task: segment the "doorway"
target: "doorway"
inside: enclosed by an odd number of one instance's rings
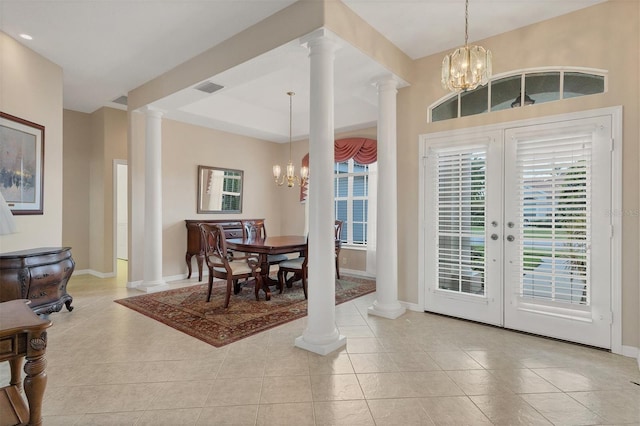
[[[114,186],[115,190],[114,211],[115,230],[114,234],[115,240],[114,246],[115,248],[116,270],[119,274],[121,265],[128,260],[128,189],[128,166],[125,160],[114,160]]]
[[[607,211],[613,211],[612,185],[613,167],[612,142],[614,114],[594,115],[585,113],[583,117],[574,116],[427,135],[422,139],[423,165],[422,176],[424,235],[422,244],[425,310],[551,337],[607,348],[612,348],[613,275],[612,256],[612,223]]]

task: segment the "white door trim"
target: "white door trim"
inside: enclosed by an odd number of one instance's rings
[[[518,127],[608,115],[612,116],[612,171],[611,206],[610,210],[613,229],[613,236],[611,240],[611,309],[612,315],[611,340],[611,352],[618,354],[623,353],[622,336],[622,236],[622,143],[623,137],[622,128],[622,106],[617,106],[586,111],[528,119],[457,130],[451,130],[419,135],[419,195],[419,242],[418,252],[419,260],[417,265],[419,293],[418,304],[422,311],[425,307],[425,274],[422,266],[426,251],[425,246],[425,220],[424,195],[425,187],[427,143],[428,138],[439,137],[454,133],[459,134],[474,134],[478,132],[489,132],[495,130],[505,130],[509,128]]]

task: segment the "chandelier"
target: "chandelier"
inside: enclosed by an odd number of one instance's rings
[[[308,177],[309,168],[303,166],[300,170],[300,177],[295,175],[295,168],[291,160],[292,156],[292,97],[296,94],[293,92],[287,92],[289,99],[289,162],[286,167],[286,174],[281,177],[281,167],[277,164],[273,166],[273,175],[275,182],[278,186],[282,186],[286,182],[288,187],[293,187],[296,182],[301,186],[304,185]]]
[[[468,46],[468,0],[466,0],[465,7],[465,42],[464,46],[457,49],[452,53],[445,56],[442,63],[442,77],[441,81],[443,88],[447,89],[454,92],[472,90],[481,85],[485,85],[490,79],[492,72],[492,57],[491,52],[480,46],[472,45]]]

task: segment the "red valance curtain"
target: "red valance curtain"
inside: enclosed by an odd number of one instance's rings
[[[346,161],[352,158],[359,164],[370,164],[377,161],[377,141],[369,138],[345,138],[334,141],[334,162],[341,162]],[[306,182],[300,189],[300,201],[303,202],[307,199],[308,184]],[[302,160],[302,166],[309,167],[309,154],[307,153]]]

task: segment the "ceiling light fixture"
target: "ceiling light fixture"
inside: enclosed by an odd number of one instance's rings
[[[465,42],[464,46],[457,49],[452,53],[445,56],[442,63],[442,76],[441,81],[443,88],[456,92],[463,91],[472,90],[481,85],[485,85],[489,80],[492,74],[492,53],[480,46],[472,45],[468,46],[468,0],[465,1]]]
[[[300,186],[304,185],[308,177],[309,168],[303,166],[300,170],[300,177],[295,175],[295,168],[292,162],[292,97],[296,94],[293,92],[287,92],[289,99],[289,162],[286,167],[286,173],[280,181],[281,171],[281,167],[277,164],[273,166],[273,175],[275,182],[278,186],[282,186],[286,181],[288,187],[293,187],[296,181]]]
[[[22,38],[26,40],[31,40],[34,38],[30,35],[25,33],[21,33],[23,34],[18,35]]]

